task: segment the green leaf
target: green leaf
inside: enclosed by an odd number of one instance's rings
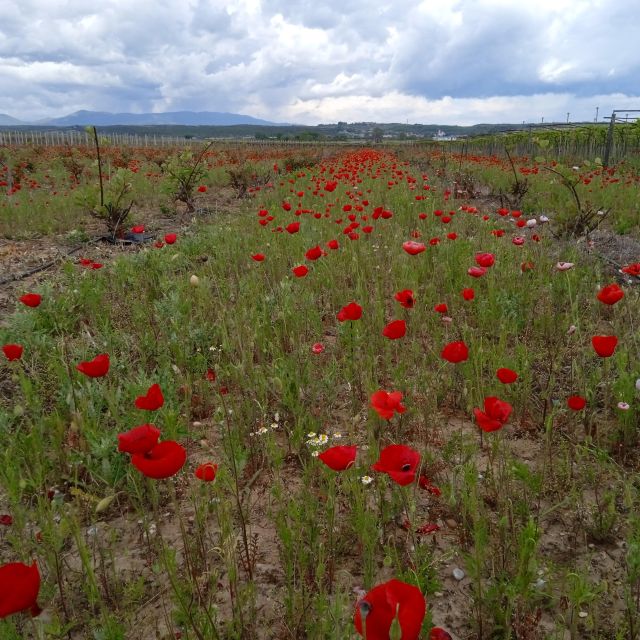
[[[117,494],[113,494],[105,497],[100,500],[97,504],[95,510],[96,513],[101,513],[107,510],[114,500]]]

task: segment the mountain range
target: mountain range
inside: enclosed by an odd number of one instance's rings
[[[22,121],[5,114],[0,114],[0,126],[19,126],[23,125],[54,126],[64,127],[93,125],[98,126],[133,125],[141,126],[150,125],[175,125],[198,126],[202,125],[215,126],[246,125],[274,125],[275,123],[241,114],[222,112],[198,112],[186,111],[151,113],[113,113],[81,110],[59,118],[52,118],[35,121]]]

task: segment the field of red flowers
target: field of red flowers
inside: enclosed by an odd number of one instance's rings
[[[0,225],[5,246],[47,241],[64,255],[49,269],[4,283],[8,312],[0,324],[0,637],[116,640],[170,638],[430,640],[632,639],[640,637],[639,306],[640,255],[634,256],[639,180],[630,167],[578,170],[548,160],[465,158],[418,147],[359,149],[315,146],[297,149],[205,148],[185,151],[104,149],[99,163],[90,149],[2,151]],[[616,238],[627,232],[626,254],[603,259],[593,251],[596,233]]]

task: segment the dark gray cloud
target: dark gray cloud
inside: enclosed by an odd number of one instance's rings
[[[78,0],[56,3],[45,0],[5,0],[0,28],[0,112],[31,119],[61,115],[80,109],[120,111],[210,110],[242,112],[272,120],[314,123],[341,120],[387,120],[419,122],[460,122],[562,119],[569,110],[574,118],[591,118],[597,105],[603,115],[613,107],[628,108],[640,105],[640,55],[637,51],[638,0],[624,5],[607,0],[537,0],[534,4],[506,0],[328,0],[238,0],[232,3],[215,0],[102,0],[99,4]]]

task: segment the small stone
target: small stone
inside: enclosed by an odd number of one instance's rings
[[[584,618],[588,617],[588,613],[584,611],[580,611],[578,614],[578,615],[580,618]]]
[[[444,596],[443,592],[440,592],[438,591],[433,593],[434,597],[438,597],[439,598]]]
[[[457,567],[453,569],[452,574],[454,578],[458,581],[461,581],[465,576],[465,572],[461,569]]]
[[[458,527],[457,522],[453,519],[450,518],[446,520],[446,524],[449,528],[454,529]]]

